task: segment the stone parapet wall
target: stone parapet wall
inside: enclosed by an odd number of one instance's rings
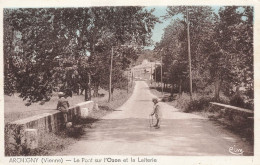
[[[210,111],[214,112],[219,114],[219,117],[229,119],[227,120],[232,121],[238,124],[243,124],[243,122],[246,122],[253,119],[254,113],[254,111],[242,108],[229,105],[219,103],[211,102],[210,103]]]
[[[239,132],[245,136],[246,136],[253,140],[254,138],[254,111],[247,109],[237,107],[229,105],[212,102],[210,102],[210,104],[209,111],[213,113],[214,113],[214,115],[210,117],[215,119],[219,121],[230,128],[234,131],[235,130]]]
[[[42,134],[53,132],[54,133],[59,131],[64,128],[63,114],[59,111],[57,109],[57,112],[49,113],[45,113],[30,117],[12,122],[6,124],[5,127],[5,144],[7,145],[14,144],[23,144],[25,140],[24,137],[26,128],[27,129],[36,129],[40,139]],[[87,109],[90,113],[92,111],[94,106],[94,102],[92,101],[86,101],[88,102],[83,102],[74,106],[70,108],[69,107],[68,116],[68,122],[73,121],[81,117],[82,111]],[[9,147],[14,146],[12,145]]]

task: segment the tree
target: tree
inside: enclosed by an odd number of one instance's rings
[[[253,8],[248,6],[238,7],[240,6],[229,6],[220,8],[218,13],[213,12],[210,7],[203,7],[198,6],[194,7],[189,7],[190,19],[191,53],[192,51],[192,76],[196,86],[203,91],[208,85],[215,84],[214,97],[216,101],[220,101],[220,93],[221,91],[230,98],[234,94],[236,87],[241,87],[245,90],[242,92],[243,98],[248,104],[252,105],[254,96],[253,95]],[[162,50],[163,59],[163,67],[168,69],[165,82],[169,83],[179,84],[179,91],[181,92],[186,83],[187,77],[187,60],[186,21],[185,6],[167,7],[168,14],[164,18],[169,18],[173,16],[178,16],[164,31],[164,34],[161,41],[156,46],[156,50]]]
[[[91,8],[68,8],[64,9],[60,8],[18,9],[4,9],[4,15],[5,36],[4,40],[5,80],[5,93],[10,94],[17,91],[24,100],[28,100],[29,104],[40,101],[46,101],[50,100],[53,91],[62,90],[71,95],[72,92],[78,91],[79,87],[85,89],[85,100],[89,100],[91,96],[91,82],[97,89],[101,81],[107,78],[105,74],[109,67],[107,62],[109,58],[111,47],[126,44],[137,43],[147,44],[151,35],[151,30],[158,19],[153,14],[142,7],[95,7]],[[137,55],[132,49],[123,49],[116,60],[119,65],[118,77],[128,67],[131,61],[136,59]]]
[[[210,7],[192,6],[187,7],[189,11],[189,15],[191,46],[191,51],[192,75],[195,88],[198,87],[202,89],[206,87],[207,83],[204,82],[209,82],[207,66],[208,60],[208,55],[206,51],[207,47],[206,45],[208,41],[212,41],[213,36],[215,32],[215,25],[218,20],[217,16]],[[175,6],[173,7],[168,7],[167,10],[168,13],[165,17],[166,19],[175,16],[177,16],[172,24],[168,26],[165,30],[164,37],[160,43],[161,47],[164,47],[165,54],[168,56],[167,59],[171,56],[173,57],[172,60],[166,60],[165,67],[173,66],[170,68],[173,68],[181,73],[176,75],[176,73],[172,72],[173,77],[178,78],[179,82],[179,89],[182,89],[181,85],[186,84],[187,78],[187,61],[188,59],[186,55],[188,54],[187,49],[187,30],[186,10],[187,6]],[[176,60],[175,67],[173,64],[173,60]],[[172,82],[176,83],[173,79]],[[182,68],[175,68],[180,67]]]
[[[163,57],[162,56],[163,62],[163,72],[168,72],[168,73],[165,78],[169,81],[166,82],[172,85],[172,91],[175,84],[178,86],[180,95],[182,93],[183,87],[182,89],[183,82],[185,82],[187,78],[188,69],[187,56],[186,40],[184,36],[186,36],[185,26],[184,25],[180,19],[178,19],[173,22],[167,27],[165,28],[164,33],[164,34],[161,41],[156,45],[155,49],[160,50],[162,50],[161,54]],[[159,77],[161,76],[159,75],[155,75]]]
[[[253,91],[253,16],[252,18],[253,11],[252,7],[246,7],[228,6],[220,9],[219,14],[219,20],[216,26],[214,36],[211,40],[208,45],[211,50],[208,50],[210,63],[209,67],[211,71],[211,75],[215,78],[215,96],[216,100],[219,100],[219,93],[222,83],[225,83],[225,88],[226,94],[230,96],[235,92],[231,90],[237,86],[241,86],[245,88],[247,92],[248,99],[252,103],[253,96],[251,91]]]
[[[5,18],[12,17],[11,21],[6,22],[6,26],[10,26],[17,32],[21,33],[21,50],[16,53],[18,55],[9,54],[5,54],[5,58],[12,59],[12,67],[11,71],[14,73],[16,80],[16,90],[24,100],[28,99],[29,103],[43,101],[48,101],[52,95],[52,91],[56,90],[56,87],[61,86],[67,90],[66,86],[72,88],[73,74],[77,74],[75,66],[73,67],[77,60],[70,49],[75,47],[75,43],[73,46],[73,39],[69,38],[68,29],[65,29],[66,25],[63,21],[63,9],[14,9],[10,12],[6,9],[6,13]],[[6,76],[5,80],[9,80]]]
[[[95,13],[93,16],[98,21],[94,21],[94,26],[93,24],[94,31],[102,31],[101,36],[93,35],[95,41],[92,47],[95,47],[91,53],[91,62],[95,63],[97,67],[93,68],[93,74],[94,91],[94,95],[97,95],[99,85],[104,85],[105,80],[103,74],[99,73],[105,73],[110,63],[107,63],[108,59],[103,56],[111,56],[112,47],[116,48],[118,58],[114,58],[113,61],[118,61],[118,59],[123,66],[116,69],[122,68],[120,69],[124,70],[129,67],[131,62],[137,59],[137,52],[134,48],[138,45],[145,45],[149,44],[150,39],[151,35],[151,30],[154,26],[154,24],[159,20],[151,13],[154,11],[148,11],[141,7],[109,7],[102,10],[104,18],[99,24],[100,14],[96,15]],[[113,75],[118,76],[117,74],[121,74],[124,72],[120,71],[112,74]],[[125,48],[129,44],[131,48]],[[105,63],[108,66],[103,67]],[[99,25],[102,23],[104,26]],[[97,56],[102,56],[101,58]],[[92,34],[96,34],[95,32]],[[103,30],[96,30],[101,29]]]
[[[11,22],[13,18],[12,15],[13,10],[4,10],[4,46],[4,54],[7,55],[7,54],[10,56],[4,56],[4,77],[5,75],[4,84],[4,93],[8,95],[12,95],[16,88],[16,80],[13,70],[12,72],[13,66],[13,59],[12,57],[16,55],[15,46],[16,48],[15,42],[16,44],[18,39],[15,34],[15,29],[11,26],[9,22]]]

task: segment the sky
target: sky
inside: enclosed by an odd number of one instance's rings
[[[155,43],[160,41],[162,36],[164,32],[164,28],[165,28],[170,24],[171,20],[171,19],[164,20],[164,19],[160,17],[166,15],[167,11],[166,10],[167,6],[153,6],[149,7],[145,7],[150,10],[150,9],[155,8],[155,12],[154,10],[153,14],[161,19],[159,20],[163,23],[156,23],[156,24],[152,32],[153,32],[152,37],[152,39],[154,42]],[[151,47],[146,47],[146,49],[152,49],[155,47],[153,46],[149,46]]]
[[[163,36],[164,30],[171,22],[172,21],[178,17],[174,17],[171,19],[169,19],[165,20],[161,17],[167,14],[166,8],[168,7],[166,6],[148,6],[150,7],[146,7],[146,9],[151,10],[153,8],[155,8],[155,12],[154,10],[153,14],[161,19],[159,20],[163,23],[156,23],[154,28],[152,32],[152,39],[154,42],[155,43],[160,41],[162,36]],[[213,10],[217,13],[220,7],[221,6],[212,6]],[[155,47],[153,46],[148,46],[150,47],[145,47],[145,49],[152,49]]]

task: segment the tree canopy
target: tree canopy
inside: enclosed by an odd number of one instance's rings
[[[177,17],[169,26],[165,28],[163,37],[156,47],[157,52],[163,57],[163,67],[168,74],[164,74],[164,83],[175,84],[180,87],[184,85],[188,78],[188,63],[187,40],[187,22],[186,15],[188,9],[189,17],[190,30],[192,69],[193,84],[194,83],[197,90],[205,91],[206,87],[214,83],[214,98],[219,101],[219,92],[222,91],[226,96],[231,97],[235,92],[234,88],[239,87],[244,89],[244,99],[246,103],[253,105],[253,72],[253,8],[249,6],[231,6],[221,7],[218,12],[214,12],[211,7],[203,6],[171,6],[167,8],[167,13],[164,18],[167,19],[177,16]]]
[[[115,58],[115,67],[120,71],[114,71],[113,75],[114,79],[123,75],[123,70],[129,67],[130,63],[137,58],[138,45],[146,46],[150,44],[151,30],[159,19],[152,14],[153,10],[149,11],[142,7],[128,6],[130,7],[101,7],[79,8],[42,8],[4,9],[4,45],[5,81],[4,90],[5,94],[20,93],[21,97],[31,103],[41,101],[47,101],[51,98],[53,91],[62,90],[68,93],[78,91],[80,88],[85,90],[85,100],[90,99],[90,87],[108,86],[108,78],[109,62],[112,47],[117,47],[117,55]],[[121,45],[131,45],[132,47],[121,47]]]

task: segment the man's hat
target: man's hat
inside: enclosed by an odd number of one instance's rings
[[[63,92],[59,92],[58,95],[60,97],[64,96],[65,94]]]
[[[152,99],[153,103],[154,101],[159,102],[158,99],[159,98],[154,98]]]

